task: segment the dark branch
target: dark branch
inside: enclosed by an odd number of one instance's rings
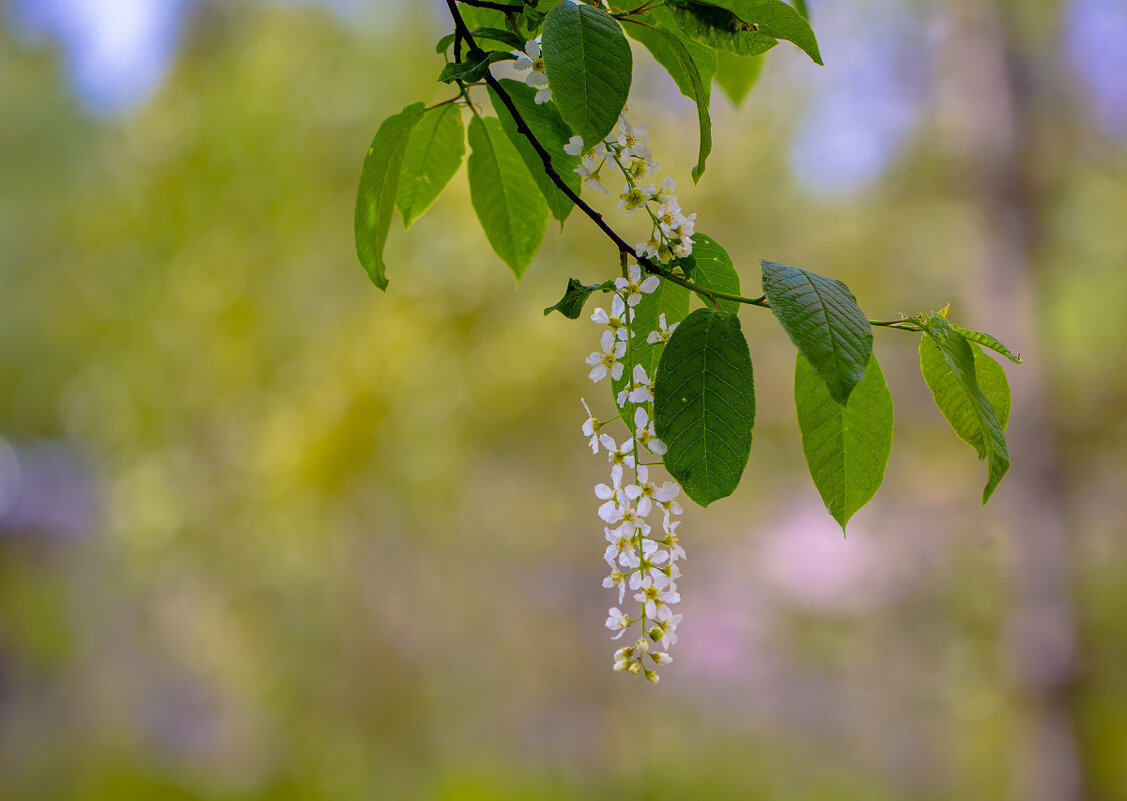
[[[522,11],[524,7],[521,5],[515,5],[490,2],[487,0],[457,0],[468,6],[496,10],[504,12],[517,12]]]
[[[533,134],[508,94],[491,72],[486,72],[484,79],[486,83],[498,96],[515,121],[518,130],[530,143],[542,162],[545,172],[554,185],[586,215],[591,219],[618,248],[620,252],[630,254],[647,272],[668,277],[669,272],[646,257],[641,256],[604,221],[603,217],[579,197],[560,177],[551,161],[551,156]],[[447,4],[454,20],[456,31],[472,47],[476,47],[473,37],[461,16],[455,0],[447,0]]]

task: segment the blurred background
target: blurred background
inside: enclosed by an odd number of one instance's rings
[[[845,279],[872,318],[950,306],[953,321],[997,335],[1027,360],[1008,370],[1016,400],[1008,434],[1014,466],[987,509],[978,505],[986,467],[947,429],[917,371],[915,336],[878,330],[876,346],[897,404],[896,439],[884,488],[842,537],[806,476],[791,398],[793,347],[766,313],[741,313],[758,375],[759,412],[751,462],[735,497],[685,514],[682,638],[658,688],[611,672],[602,530],[591,489],[607,469],[583,442],[581,395],[605,414],[612,401],[587,381],[583,357],[598,345],[596,324],[542,316],[572,274],[590,283],[614,273],[616,254],[579,214],[548,236],[520,286],[489,249],[472,214],[463,172],[407,235],[393,222],[386,295],[371,285],[353,255],[352,212],[361,161],[379,121],[410,102],[446,100],[432,43],[451,28],[438,0],[0,0],[0,798],[7,799],[767,799],[772,800],[1127,799],[1127,348],[1127,5],[1121,0],[827,0],[810,4],[826,68],[780,44],[742,108],[715,92],[716,151],[699,186],[687,180],[697,147],[693,107],[639,49],[631,109],[699,225],[732,252],[749,294],[758,293],[760,256]],[[595,198],[634,242],[646,233]]]

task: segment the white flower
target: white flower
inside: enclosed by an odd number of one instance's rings
[[[591,318],[595,322],[607,326],[616,334],[617,338],[626,341],[629,332],[627,306],[617,294],[612,298],[610,315],[603,307],[596,308]]]
[[[634,420],[637,440],[649,449],[651,453],[661,456],[667,452],[667,446],[655,435],[653,422],[649,421],[647,409],[643,406],[636,408]]]
[[[635,464],[634,455],[632,454],[633,446],[633,438],[628,438],[622,443],[621,447],[616,447],[614,440],[609,436],[604,434],[599,436],[601,443],[608,453],[609,461],[616,465],[623,465],[627,467],[633,468]]]
[[[602,426],[600,421],[594,418],[585,399],[581,398],[581,403],[586,411],[588,416],[582,427],[582,432],[584,436],[589,437],[589,444],[593,453],[597,454],[599,445],[598,432]]]
[[[526,42],[525,54],[518,53],[514,66],[518,71],[530,70],[529,75],[525,79],[526,83],[538,90],[534,99],[535,104],[541,104],[550,100],[552,95],[545,66],[545,62],[541,55],[541,50],[539,38]]]
[[[668,649],[669,646],[676,644],[678,637],[676,633],[676,628],[681,621],[683,616],[679,614],[674,614],[664,620],[661,620],[651,631],[651,637],[655,632],[657,635],[656,639],[661,643],[662,647]]]
[[[598,499],[605,501],[600,507],[598,511],[599,516],[606,522],[612,524],[619,522],[623,516],[622,508],[624,504],[619,496],[622,491],[621,483],[623,475],[623,466],[615,463],[612,467],[612,487],[602,483],[595,486],[595,494]]]
[[[577,156],[582,156],[584,149],[582,137],[575,135],[570,138],[567,144],[564,145],[563,149],[568,155]]]
[[[625,575],[619,571],[612,569],[611,573],[603,580],[603,587],[610,589],[617,588],[619,591],[619,596],[618,603],[623,603],[626,589],[625,582]]]
[[[634,600],[644,604],[644,615],[655,620],[665,618],[672,614],[667,605],[677,603],[681,600],[675,588],[661,589],[654,585],[649,585],[634,595]],[[659,618],[659,608],[664,611]]]
[[[612,379],[616,381],[620,379],[624,369],[624,365],[618,361],[625,355],[627,347],[625,342],[617,341],[615,336],[610,330],[604,331],[601,342],[602,352],[596,351],[591,353],[586,359],[586,363],[593,368],[589,374],[589,378],[596,383],[603,379],[609,373]]]
[[[648,344],[668,344],[673,333],[679,324],[679,322],[668,327],[665,314],[661,313],[658,320],[659,328],[648,335],[646,340]]]
[[[660,283],[658,276],[651,275],[642,280],[641,269],[636,263],[628,268],[628,274],[626,278],[620,277],[615,279],[615,285],[618,290],[626,294],[626,301],[629,306],[636,306],[641,300],[642,294],[649,294],[656,290]]]
[[[673,245],[672,249],[673,255],[679,258],[687,258],[692,252],[692,246],[693,242],[691,238],[687,236],[683,236],[679,242]]]
[[[625,207],[627,215],[629,215],[639,208],[643,206],[651,199],[655,189],[653,185],[649,184],[638,186],[631,186],[626,183],[620,196],[619,208]]]
[[[619,639],[631,624],[630,619],[623,614],[617,607],[609,609],[609,615],[605,625],[609,629],[615,633],[612,639]]]
[[[648,378],[644,366],[640,364],[635,364],[632,376],[634,388],[629,392],[629,399],[631,403],[640,404],[654,401],[653,391],[653,384]]]
[[[622,116],[619,121],[622,132],[617,138],[617,143],[622,150],[622,157],[636,156],[640,158],[647,159],[652,155],[646,145],[646,126],[642,125],[635,128]]]
[[[599,182],[600,172],[603,163],[601,158],[589,153],[585,155],[581,164],[573,170],[577,174],[583,178],[584,184],[597,190],[609,194],[608,190]]]
[[[634,546],[633,533],[632,529],[626,531],[621,527],[612,529],[604,526],[605,537],[609,544],[604,553],[604,559],[613,571],[616,563],[627,569],[632,570],[638,566],[639,560]]]

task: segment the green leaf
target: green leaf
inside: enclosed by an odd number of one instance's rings
[[[927,337],[922,337],[919,350],[921,372],[939,409],[958,435],[976,449],[979,458],[988,460],[988,479],[983,494],[984,505],[1008,470],[1010,462],[1004,434],[1004,420],[1008,419],[1010,402],[1008,384],[999,365],[977,349],[938,315],[931,315],[926,324]]]
[[[776,316],[796,346],[825,384],[830,394],[838,404],[845,405],[852,390],[862,377],[872,351],[872,332],[867,318],[857,305],[854,296],[843,282],[803,270],[762,259],[763,289]]]
[[[508,29],[508,23],[505,13],[499,10],[472,7],[459,3],[458,9],[464,21],[469,29],[485,28]]]
[[[631,84],[632,60],[629,45],[618,23],[606,12],[591,6],[562,2],[549,12],[545,20],[542,42],[542,52],[552,93],[564,120],[582,139],[586,148],[591,148],[605,137],[615,125],[625,105]]]
[[[809,14],[806,0],[794,0],[794,5],[796,9],[802,16],[808,20],[810,16]]]
[[[692,172],[694,182],[699,181],[712,146],[711,119],[709,113],[712,78],[716,71],[716,55],[715,51],[681,35],[665,8],[659,8],[639,20],[631,18],[632,24],[625,29],[631,37],[643,44],[660,64],[665,67],[682,94],[695,102],[698,114],[699,136],[698,162]]]
[[[435,47],[435,52],[439,54],[445,53],[455,41],[456,35],[455,33],[449,33],[438,40]]]
[[[727,51],[716,51],[717,59],[716,81],[728,97],[737,106],[741,104],[760,76],[764,62],[764,56],[740,56]]]
[[[782,0],[709,0],[706,4],[693,0],[689,5],[703,5],[715,7],[728,11],[736,18],[737,23],[730,23],[737,31],[742,26],[755,26],[760,33],[769,37],[790,41],[800,48],[817,64],[822,65],[822,60],[814,33],[804,16]],[[679,5],[684,5],[681,0],[673,0]]]
[[[460,167],[465,153],[465,131],[461,115],[461,105],[449,104],[429,111],[412,135],[405,154],[396,202],[406,229],[428,209]]]
[[[563,149],[571,136],[571,131],[560,115],[553,101],[536,105],[534,101],[537,90],[521,81],[502,79],[499,83],[511,99],[532,133],[551,156],[551,162],[558,176],[579,196],[582,180],[574,171],[581,161],[581,157],[568,155]],[[554,184],[545,171],[542,160],[526,137],[518,131],[517,123],[491,86],[489,90],[492,105],[506,134],[517,149],[547,202],[553,217],[563,223],[574,207],[573,202]]]
[[[716,241],[704,234],[698,232],[693,235],[694,242],[692,255],[695,260],[693,275],[694,283],[705,289],[737,295],[741,293],[740,280],[730,256]],[[738,312],[740,303],[730,300],[719,300],[718,305],[721,311]]]
[[[1022,364],[1023,362],[1019,355],[1013,353],[1004,345],[998,340],[992,336],[983,332],[974,331],[963,328],[953,323],[949,323],[951,328],[963,335],[966,339],[991,349],[997,352],[1012,362],[1018,364]]]
[[[633,307],[633,315],[630,325],[634,335],[630,343],[634,364],[644,367],[648,379],[653,380],[665,345],[660,343],[652,344],[647,342],[650,333],[659,330],[660,316],[664,314],[667,328],[683,320],[689,311],[690,291],[686,288],[662,279],[653,293],[643,294],[638,304]],[[633,376],[625,370],[619,381],[612,380],[612,392],[617,400],[619,393],[631,387]],[[627,414],[622,418],[630,429],[634,429],[633,414]]]
[[[446,64],[436,80],[446,83],[453,83],[456,79],[468,83],[476,82],[483,78],[491,65],[500,61],[515,60],[515,56],[510,52],[494,51],[488,52],[478,49],[474,49],[467,53],[463,61]]]
[[[681,322],[662,355],[655,386],[655,432],[668,448],[664,458],[666,467],[692,500],[703,506],[731,494],[738,484],[749,457],[755,413],[753,370],[748,347],[736,315],[699,308]]]
[[[875,354],[871,356],[861,381],[857,384],[844,407],[835,402],[821,380],[801,354],[796,354],[794,396],[804,455],[812,479],[829,513],[844,530],[850,518],[872,498],[881,485],[891,449],[894,423],[894,410],[891,396]]]
[[[409,105],[401,112],[386,119],[380,126],[364,159],[355,209],[354,230],[358,258],[374,284],[381,289],[386,289],[388,282],[383,254],[395,203],[402,165],[412,131],[424,116],[425,104],[421,102]]]
[[[678,27],[691,38],[719,51],[723,50],[745,56],[755,56],[763,54],[779,43],[777,39],[750,27],[729,11],[713,6],[679,0],[670,0],[668,8]]]
[[[544,309],[544,315],[548,316],[552,311],[557,311],[569,319],[578,319],[582,313],[585,304],[592,293],[598,291],[608,292],[614,290],[614,281],[607,281],[602,284],[590,285],[583,285],[577,278],[570,278],[562,299],[552,306]]]
[[[468,160],[468,173],[472,204],[493,249],[519,279],[536,253],[545,232],[548,210],[546,203],[523,161],[496,118],[473,117],[469,127],[470,156]]]
[[[497,28],[484,27],[475,29],[470,32],[476,41],[484,38],[504,44],[510,50],[524,51],[525,46],[525,42],[518,36],[510,31]]]

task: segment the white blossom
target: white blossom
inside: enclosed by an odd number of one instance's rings
[[[530,74],[525,77],[526,84],[538,89],[533,102],[540,104],[547,102],[552,96],[544,61],[541,54],[540,38],[526,42],[525,53],[517,53],[517,58],[514,64],[515,69],[522,71],[528,70]]]
[[[627,314],[627,307],[620,296],[616,294],[612,297],[610,314],[601,307],[596,308],[591,318],[594,322],[607,326],[615,333],[617,338],[626,341],[629,333],[629,318]]]
[[[611,471],[612,477],[612,487],[600,482],[595,488],[595,494],[597,498],[604,501],[598,511],[599,516],[607,523],[612,524],[618,523],[622,518],[624,504],[620,495],[625,496],[621,483],[623,475],[623,467],[619,464],[614,464]]]
[[[598,433],[602,426],[601,422],[594,417],[585,399],[581,398],[581,403],[586,411],[588,416],[584,422],[582,428],[583,435],[589,438],[589,444],[594,454],[598,453],[599,442]]]
[[[665,313],[661,313],[658,318],[659,328],[649,333],[646,340],[648,344],[668,344],[673,333],[679,324],[679,322],[671,325],[667,325]]]
[[[615,285],[618,290],[626,295],[626,301],[629,306],[635,306],[640,302],[643,294],[649,294],[656,290],[660,283],[659,278],[652,274],[643,280],[640,267],[635,263],[629,266],[627,278],[619,277],[615,279]]]
[[[630,619],[623,614],[616,606],[609,610],[609,615],[605,625],[610,630],[616,632],[611,639],[619,639],[629,627],[631,623]]]
[[[620,379],[624,369],[623,363],[617,361],[625,355],[627,347],[625,342],[618,341],[613,333],[609,331],[604,331],[601,342],[602,352],[596,351],[591,353],[586,359],[586,363],[593,368],[589,375],[590,380],[597,383],[609,374],[616,381]]]
[[[648,412],[644,406],[639,406],[635,412],[634,420],[637,439],[652,453],[660,456],[667,452],[667,446],[655,435],[653,422],[649,420]]]

